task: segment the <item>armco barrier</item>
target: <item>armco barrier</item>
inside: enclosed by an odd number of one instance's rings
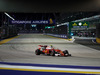
[[[63,34],[60,35],[56,34],[45,34],[43,35],[48,35],[61,38],[68,39],[67,35]]]
[[[70,41],[74,42],[75,40],[74,36],[73,36],[69,39],[67,35],[63,34],[60,35],[56,34],[52,34],[44,33],[44,35],[47,35],[56,37],[66,39]]]

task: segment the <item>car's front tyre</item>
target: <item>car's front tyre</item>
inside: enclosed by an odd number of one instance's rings
[[[64,56],[71,56],[71,54],[69,54],[68,50],[66,50],[62,52],[66,55]]]

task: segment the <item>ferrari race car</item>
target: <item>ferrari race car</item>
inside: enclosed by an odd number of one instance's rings
[[[45,46],[41,45],[39,45],[39,47],[36,51],[35,49],[35,54],[38,55],[43,54],[53,56],[70,56],[72,55],[68,53],[70,52],[66,51],[68,50],[62,51],[60,49],[56,49],[52,46],[43,45]]]

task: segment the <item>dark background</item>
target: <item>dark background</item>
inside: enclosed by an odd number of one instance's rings
[[[100,0],[0,0],[0,12],[15,12],[30,13],[43,13],[47,12],[45,13],[56,12],[54,13],[59,12],[70,12],[85,11],[99,11],[100,5]]]

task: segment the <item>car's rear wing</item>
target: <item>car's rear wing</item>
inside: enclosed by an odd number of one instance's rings
[[[37,45],[40,47],[47,47],[47,45]]]

